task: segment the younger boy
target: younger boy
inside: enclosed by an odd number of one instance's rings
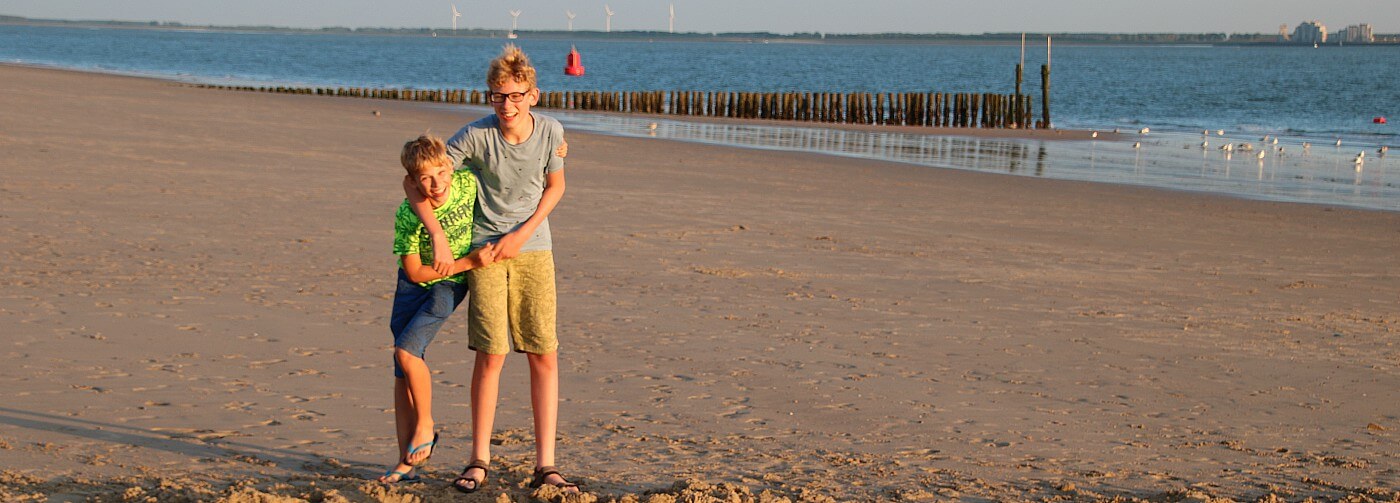
[[[502,366],[510,349],[527,354],[536,442],[536,466],[531,487],[550,484],[573,493],[579,490],[554,468],[558,399],[558,379],[555,276],[547,218],[563,196],[565,185],[562,156],[563,128],[556,120],[529,111],[539,98],[535,70],[520,48],[509,44],[491,64],[486,78],[494,114],[465,126],[448,141],[448,152],[454,162],[463,162],[477,176],[480,192],[472,245],[495,244],[496,262],[467,273],[472,294],[469,306],[469,342],[476,355],[471,391],[473,443],[473,460],[452,485],[468,494],[481,488],[486,480],[490,457],[490,442]],[[438,242],[425,206],[413,201],[414,207]]]
[[[445,234],[447,245],[434,246],[420,219],[406,201],[399,207],[395,222],[394,253],[401,258],[390,324],[394,339],[394,360],[395,374],[394,397],[399,463],[378,479],[382,483],[416,481],[415,468],[427,462],[438,440],[431,412],[431,376],[423,358],[426,348],[446,319],[463,300],[467,292],[464,271],[480,267],[491,260],[494,251],[492,246],[479,247],[469,255],[477,190],[474,176],[455,171],[441,139],[424,135],[405,144],[401,153],[401,163],[407,171],[404,184],[411,184]],[[430,267],[439,250],[455,259],[445,277]]]

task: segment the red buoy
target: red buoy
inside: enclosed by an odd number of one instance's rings
[[[1373,123],[1378,124],[1387,124],[1387,120],[1385,117],[1381,116],[1380,117],[1376,117],[1373,119]]]
[[[571,46],[571,50],[567,57],[566,65],[564,73],[569,76],[581,76],[585,73],[585,69],[581,62],[581,56],[577,50]]]

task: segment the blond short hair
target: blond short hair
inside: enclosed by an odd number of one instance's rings
[[[529,59],[519,47],[513,44],[507,44],[498,56],[490,62],[486,81],[487,87],[498,87],[508,82],[514,82],[526,84],[531,90],[537,86],[536,71]]]
[[[401,163],[410,175],[416,175],[425,169],[442,165],[448,161],[444,142],[439,138],[425,134],[414,140],[405,143],[401,152]]]

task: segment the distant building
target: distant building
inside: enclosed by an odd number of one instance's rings
[[[1328,35],[1326,27],[1320,21],[1314,20],[1301,23],[1294,31],[1291,41],[1298,44],[1322,44],[1327,42]]]
[[[1375,38],[1372,31],[1372,26],[1368,24],[1350,25],[1338,34],[1344,43],[1359,44],[1370,44],[1375,42]]]
[[[1286,24],[1281,24],[1279,27],[1279,37],[1278,41],[1282,43],[1290,41],[1290,34],[1288,28]]]

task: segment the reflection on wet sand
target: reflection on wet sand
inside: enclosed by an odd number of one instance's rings
[[[1374,154],[1361,163],[1353,150],[1301,148],[1301,140],[1257,152],[1235,152],[1202,147],[1200,139],[1188,134],[1157,133],[1118,140],[1052,141],[1033,139],[968,137],[911,133],[708,122],[692,122],[595,114],[554,112],[568,128],[594,132],[767,149],[811,152],[939,167],[1061,179],[1139,185],[1178,190],[1206,192],[1258,199],[1340,205],[1400,212],[1400,176],[1384,154]],[[1034,170],[1026,171],[1034,151]],[[1222,137],[1214,141],[1245,141]]]
[[[814,152],[942,167],[1013,173],[1019,173],[1027,160],[1033,147],[1044,142],[994,138],[980,138],[798,127],[778,127],[762,125],[668,121],[611,116],[555,113],[570,128],[631,136],[640,136],[767,149]],[[1042,174],[1044,157],[1040,155],[1036,175]]]

